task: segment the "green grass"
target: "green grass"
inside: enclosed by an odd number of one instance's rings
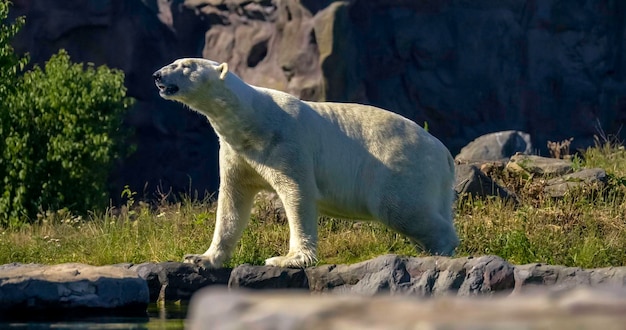
[[[457,201],[455,223],[462,243],[457,250],[458,256],[493,254],[498,255],[516,264],[540,262],[588,268],[626,265],[626,151],[621,147],[606,145],[584,151],[578,163],[583,167],[602,167],[609,173],[609,183],[603,190],[583,189],[571,192],[564,199],[551,199],[540,192],[546,181],[540,178],[528,179],[508,175],[504,172],[496,173],[497,179],[520,196],[520,204],[514,205],[497,198],[482,200],[468,198]],[[207,201],[186,201],[175,204],[165,204],[153,207],[137,202],[130,208],[114,209],[104,214],[94,214],[85,219],[60,211],[41,216],[37,224],[14,228],[0,229],[0,264],[15,262],[55,263],[78,262],[99,265],[129,262],[136,263],[151,261],[180,261],[183,255],[189,253],[202,253],[209,247],[215,219],[214,204]],[[319,242],[318,251],[320,264],[357,262],[388,253],[418,256],[407,239],[377,223],[359,222],[323,218],[319,220]],[[253,217],[229,265],[233,266],[241,263],[262,264],[266,258],[287,253],[288,246],[288,227],[285,219],[268,203],[258,202]]]
[[[68,262],[78,262],[98,265],[128,262],[137,263],[149,261],[181,261],[183,255],[189,253],[203,253],[209,246],[214,225],[214,206],[210,203],[199,203],[185,202],[153,209],[143,204],[130,212],[124,210],[115,216],[109,214],[94,216],[87,220],[63,215],[50,215],[38,225],[26,226],[14,230],[6,229],[0,232],[0,264],[12,262],[30,262],[50,264]],[[351,221],[331,219],[319,219],[319,230],[320,240],[319,249],[321,263],[355,262],[387,253],[411,254],[414,250],[403,236],[375,223],[355,223]],[[287,252],[289,235],[286,220],[279,218],[260,218],[256,213],[246,230],[233,258],[228,264],[232,266],[243,263],[262,264],[266,258]]]

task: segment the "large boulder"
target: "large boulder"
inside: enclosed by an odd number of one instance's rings
[[[0,266],[0,319],[10,318],[31,320],[35,318],[58,317],[65,315],[75,315],[78,310],[83,315],[98,314],[138,316],[145,316],[149,298],[149,293],[146,281],[139,277],[136,272],[128,269],[124,266],[103,266],[99,267],[73,263],[49,266],[36,264],[11,264]]]
[[[505,160],[518,153],[529,154],[532,152],[532,144],[530,135],[526,133],[518,131],[503,131],[484,135],[477,138],[461,149],[460,153],[455,157],[455,161],[462,163],[474,162],[497,161]]]
[[[479,168],[478,165],[470,164],[459,164],[455,166],[455,190],[458,196],[462,198],[469,197],[469,196],[481,198],[492,196],[497,196],[506,200],[517,201],[517,197],[511,192],[496,182]]]
[[[235,289],[241,288],[256,289],[309,289],[308,279],[304,269],[293,269],[270,266],[255,266],[244,264],[233,269],[228,284],[229,287]]]
[[[306,268],[311,292],[324,292],[347,293],[370,296],[383,293],[395,295],[404,294],[423,296],[442,295],[460,295],[465,296],[511,290],[515,287],[513,266],[499,257],[493,256],[452,258],[438,257],[410,258],[393,255],[387,255],[352,265],[331,265]]]
[[[144,263],[132,266],[130,269],[136,271],[139,276],[147,282],[149,289],[151,302],[179,301],[178,300],[186,301],[190,299],[193,293],[204,287],[212,285],[220,285],[225,286],[228,284],[232,269],[228,268],[212,269],[201,268],[189,263],[173,262],[162,262],[160,263]]]
[[[492,298],[440,297],[425,300],[421,299],[376,296],[364,299],[357,296],[337,295],[318,295],[314,296],[292,293],[233,291],[207,289],[198,293],[191,302],[186,327],[190,329],[294,329],[502,329],[620,329],[626,321],[626,292],[623,288],[615,290],[592,290],[581,288],[557,293],[546,290],[532,294],[507,297],[499,296]]]

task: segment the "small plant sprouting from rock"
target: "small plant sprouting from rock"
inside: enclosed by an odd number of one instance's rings
[[[559,142],[547,141],[547,147],[551,157],[561,159],[565,159],[570,157],[570,148],[573,138],[569,138]]]

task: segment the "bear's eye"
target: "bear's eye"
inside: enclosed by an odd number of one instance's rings
[[[185,75],[189,75],[192,70],[191,69],[191,64],[187,62],[181,63],[181,67],[180,65],[183,74]]]

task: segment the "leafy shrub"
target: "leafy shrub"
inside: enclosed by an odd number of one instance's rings
[[[18,71],[19,70],[23,69],[27,62],[27,58],[23,57],[21,58],[15,55],[12,47],[9,42],[18,32],[24,23],[24,19],[20,17],[16,19],[15,24],[0,24],[0,100],[4,100],[6,95],[14,88],[14,84]],[[4,22],[8,16],[9,2],[5,0],[0,0],[0,22]],[[0,108],[4,105],[0,104]]]
[[[68,54],[62,50],[48,61],[43,69],[38,66],[18,77],[20,60],[13,55],[7,37],[15,34],[17,26],[7,27],[2,25],[0,43],[0,70],[3,75],[14,75],[14,79],[8,80],[14,85],[5,87],[0,116],[0,226],[17,225],[34,220],[39,211],[66,209],[80,214],[92,210],[105,208],[108,202],[107,179],[115,158],[123,155],[122,143],[127,134],[122,128],[122,117],[133,101],[125,96],[124,77],[123,72],[102,66],[96,68],[93,64],[72,64]],[[6,0],[0,3],[0,22],[6,17]]]

